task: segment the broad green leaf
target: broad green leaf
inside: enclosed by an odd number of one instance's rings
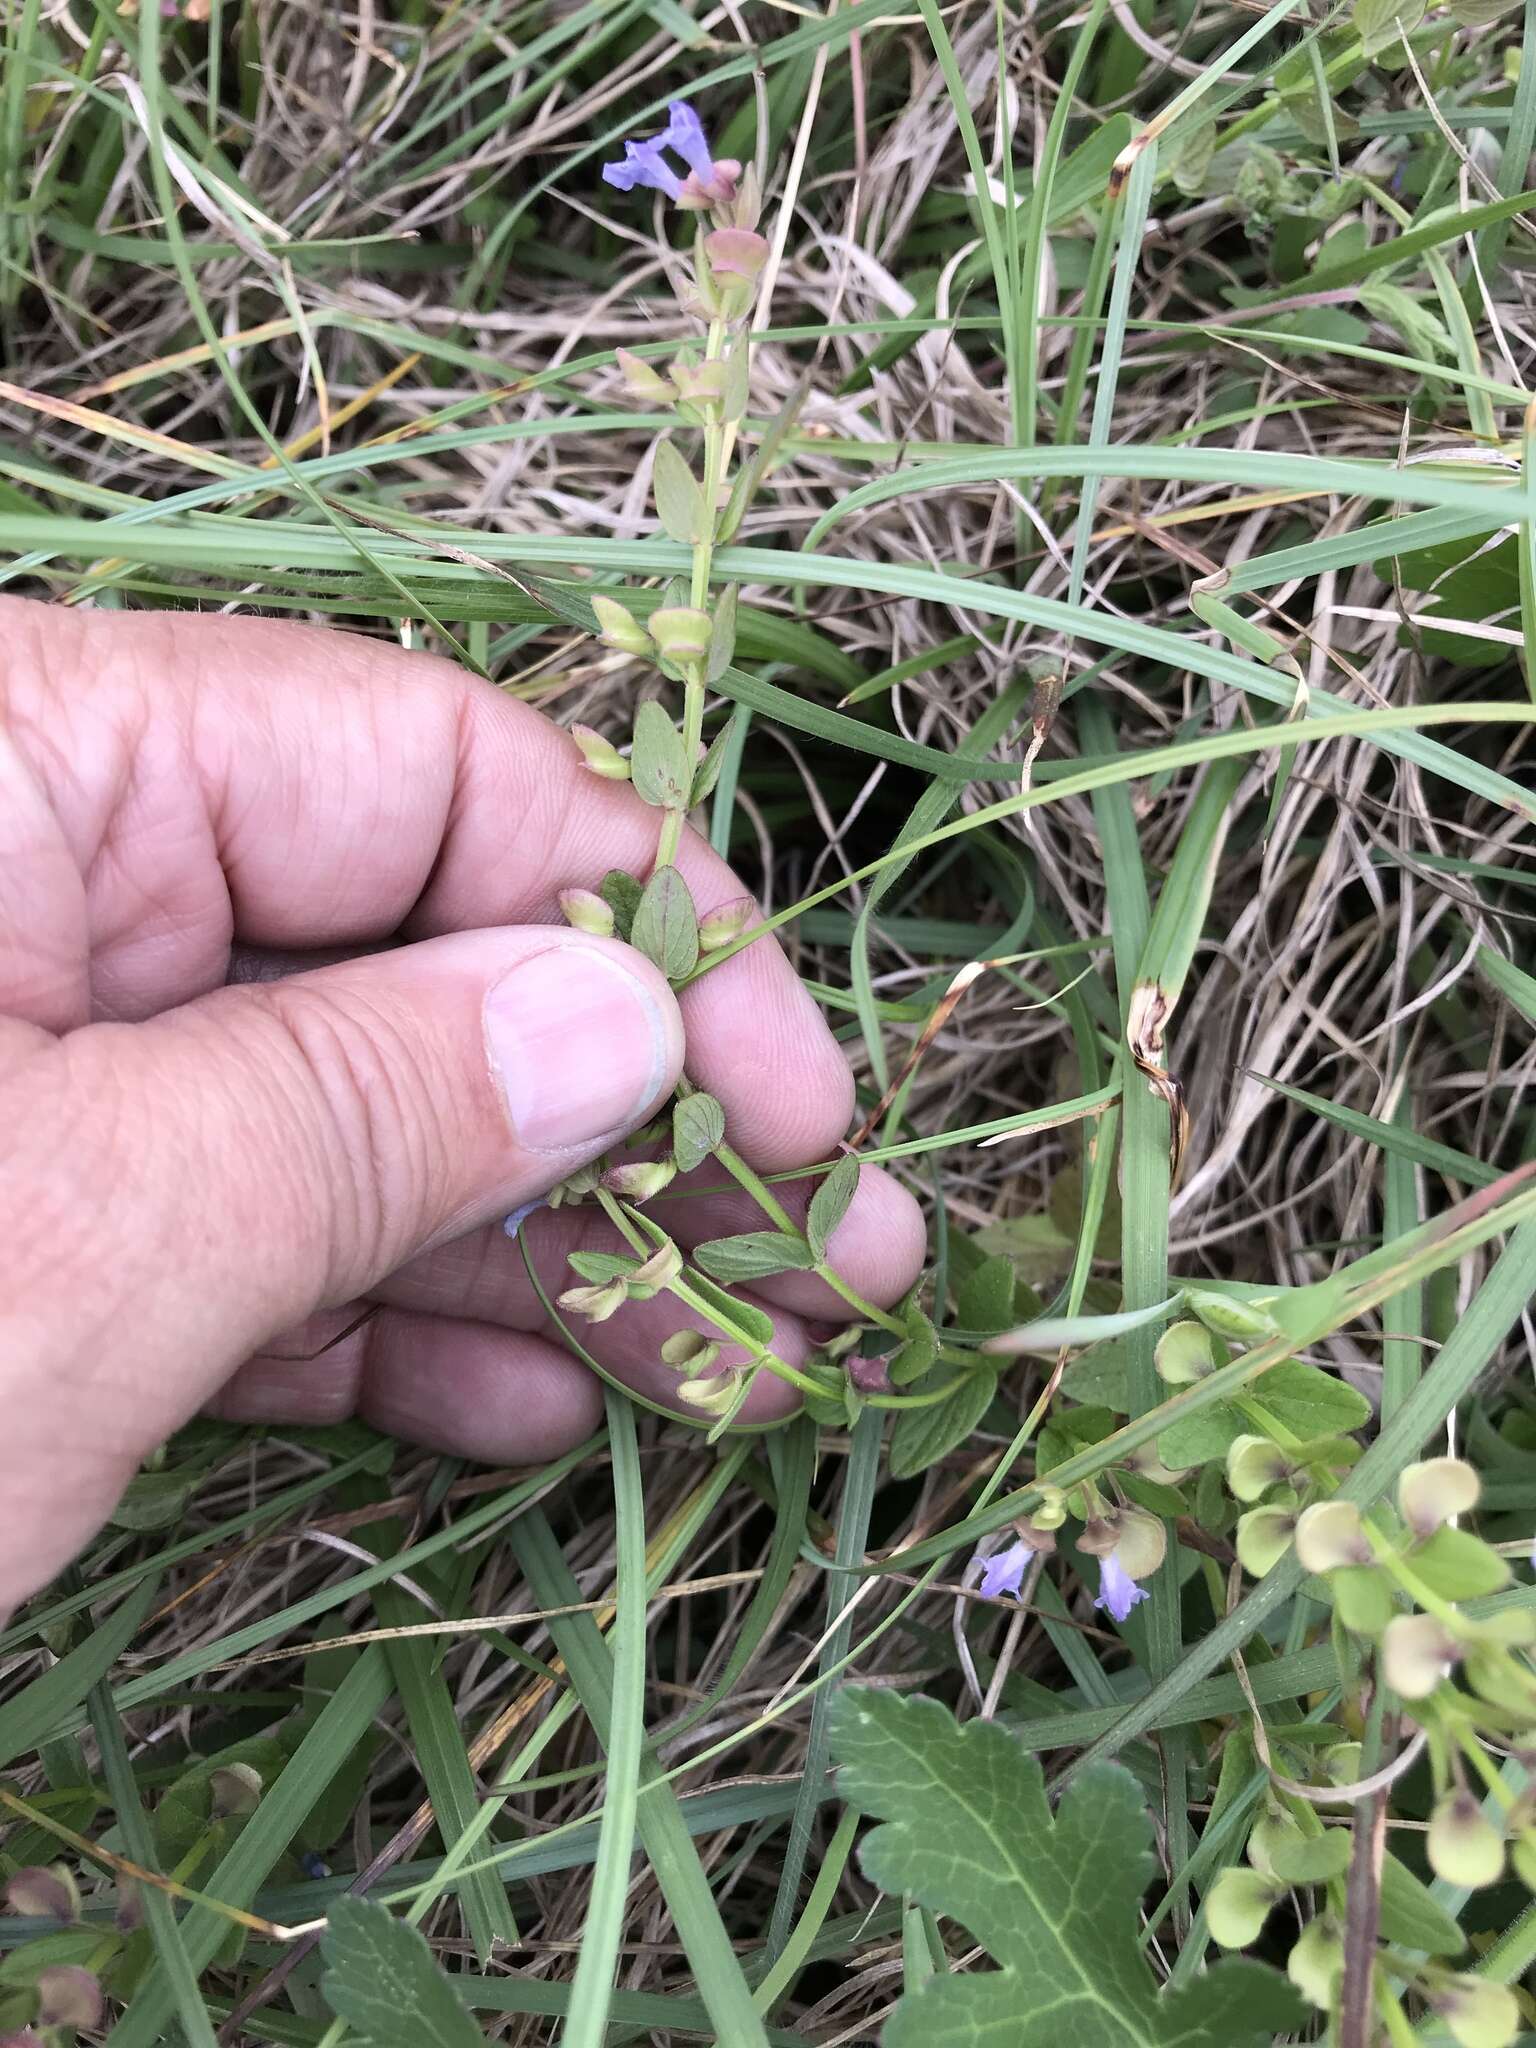
[[[723,1108],[715,1097],[701,1091],[686,1097],[675,1106],[672,1121],[673,1153],[679,1172],[691,1172],[713,1153],[724,1137],[725,1119]]]
[[[818,1262],[825,1258],[828,1241],[848,1210],[857,1188],[861,1166],[855,1155],[849,1154],[839,1160],[817,1190],[809,1206],[806,1234]]]
[[[684,545],[692,545],[705,535],[705,510],[702,490],[683,457],[668,439],[657,444],[654,465],[654,485],[658,517],[669,538]]]
[[[1295,1359],[1283,1361],[1265,1372],[1253,1385],[1252,1399],[1300,1440],[1347,1435],[1361,1428],[1370,1419],[1371,1405],[1368,1399],[1350,1384],[1316,1367]]]
[[[1400,36],[1416,28],[1426,12],[1427,0],[1355,0],[1352,17],[1354,26],[1367,55],[1372,55],[1400,40]]]
[[[992,1334],[1008,1330],[1016,1320],[1014,1304],[1016,1277],[1012,1261],[1004,1255],[994,1255],[986,1258],[960,1282],[956,1290],[955,1309],[956,1323],[959,1328],[973,1333]]]
[[[729,585],[714,605],[711,635],[705,674],[706,681],[711,684],[718,682],[730,666],[734,655],[736,640],[737,588],[734,583]],[[694,801],[701,800],[705,790]]]
[[[904,1997],[882,2033],[883,2048],[1238,2048],[1256,2048],[1300,2023],[1302,2009],[1290,1987],[1272,1971],[1244,1960],[1224,1961],[1180,1991],[1161,1995],[1137,1944],[1140,1896],[1153,1875],[1150,1817],[1136,1779],[1116,1764],[1085,1773],[1051,1815],[1039,1766],[997,1722],[960,1724],[937,1702],[854,1686],[843,1692],[834,1711],[834,1752],[843,1764],[839,1786],[850,1803],[884,1822],[865,1839],[860,1860],[871,1881],[957,1920],[999,1963],[998,1970],[937,1975]]]
[[[1385,1939],[1434,1956],[1457,1954],[1466,1947],[1466,1935],[1425,1886],[1390,1852],[1383,1859],[1380,1888],[1380,1932]]]
[[[1118,1419],[1108,1407],[1087,1405],[1058,1410],[1040,1433],[1036,1457],[1037,1474],[1042,1476],[1081,1452],[1084,1448],[1101,1441],[1115,1429]]]
[[[690,1276],[691,1288],[725,1321],[763,1347],[772,1346],[775,1334],[772,1318],[754,1304],[728,1292],[701,1270]]]
[[[1410,1552],[1406,1561],[1415,1576],[1442,1598],[1457,1601],[1488,1595],[1501,1590],[1509,1582],[1511,1574],[1508,1562],[1470,1531],[1445,1525]]]
[[[692,774],[682,734],[659,701],[652,699],[641,704],[636,714],[630,772],[635,790],[647,803],[660,808],[678,810],[686,808],[689,799]]]
[[[1218,1402],[1172,1423],[1156,1440],[1158,1458],[1171,1470],[1178,1471],[1210,1463],[1225,1456],[1232,1443],[1241,1435],[1249,1432],[1249,1425],[1230,1403]]]
[[[904,1342],[890,1355],[888,1375],[893,1386],[900,1388],[916,1383],[931,1369],[936,1360],[939,1340],[932,1322],[920,1309],[914,1307],[906,1312],[906,1323],[909,1334]]]
[[[699,1245],[691,1256],[711,1278],[728,1286],[793,1270],[810,1270],[816,1263],[808,1247],[798,1239],[775,1231],[757,1231],[714,1240]]]
[[[598,893],[614,912],[617,937],[627,941],[631,938],[634,918],[642,896],[642,884],[636,877],[623,870],[615,869],[605,874]]]
[[[1060,1392],[1069,1398],[1080,1403],[1105,1406],[1122,1415],[1129,1413],[1129,1362],[1123,1340],[1110,1339],[1093,1347],[1069,1363],[1063,1375]]]
[[[890,1441],[888,1463],[891,1476],[898,1479],[913,1478],[970,1436],[990,1405],[996,1390],[996,1374],[981,1367],[963,1372],[945,1398],[925,1407],[901,1411]]]
[[[344,1894],[331,1902],[322,1947],[325,1963],[321,1989],[327,2004],[371,2048],[394,2048],[406,2040],[423,2048],[483,2048],[482,2033],[436,1962],[424,1936],[376,1902]]]
[[[1316,1884],[1342,1875],[1349,1865],[1351,1854],[1351,1834],[1348,1828],[1331,1826],[1318,1835],[1284,1843],[1274,1850],[1271,1860],[1275,1875],[1289,1884]]]
[[[657,965],[670,981],[678,981],[691,973],[699,957],[697,914],[686,883],[677,869],[669,866],[657,870],[645,887],[632,921],[631,943]]]

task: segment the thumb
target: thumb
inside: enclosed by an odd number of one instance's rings
[[[363,1293],[406,1258],[541,1193],[643,1121],[673,1087],[684,1053],[681,1017],[663,976],[629,947],[565,930],[531,927],[456,934],[262,985],[227,988],[144,1023],[91,1025],[58,1040],[21,1023],[0,1023],[0,1260],[0,1412],[6,1416],[5,1482],[0,1502],[0,1609],[47,1578],[106,1516],[138,1460],[191,1413],[247,1355],[318,1307]]]

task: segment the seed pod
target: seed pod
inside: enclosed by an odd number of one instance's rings
[[[1412,1700],[1427,1698],[1450,1672],[1460,1654],[1460,1645],[1436,1617],[1424,1614],[1398,1616],[1390,1622],[1383,1635],[1383,1668],[1388,1684],[1404,1698]]]
[[[1366,1538],[1358,1509],[1350,1502],[1336,1499],[1312,1504],[1301,1513],[1296,1527],[1296,1547],[1299,1560],[1307,1571],[1322,1573],[1348,1566],[1372,1563],[1372,1551]]]
[[[1486,1817],[1478,1800],[1468,1790],[1450,1790],[1438,1801],[1432,1813],[1426,1841],[1427,1858],[1436,1876],[1456,1886],[1473,1889],[1494,1883],[1503,1872],[1505,1856],[1502,1836]]]
[[[1480,1481],[1476,1470],[1462,1459],[1439,1457],[1406,1466],[1398,1479],[1397,1500],[1405,1521],[1419,1538],[1430,1536],[1448,1520],[1472,1510],[1480,1494]]]
[[[1242,1949],[1257,1939],[1268,1916],[1284,1889],[1274,1878],[1259,1870],[1236,1865],[1225,1868],[1205,1898],[1206,1920],[1211,1937],[1224,1948]]]

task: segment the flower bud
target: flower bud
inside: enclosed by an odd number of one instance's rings
[[[726,366],[722,360],[712,359],[696,364],[679,357],[673,364],[672,374],[680,399],[685,403],[701,410],[723,406],[726,394]]]
[[[723,1414],[731,1405],[735,1398],[737,1390],[736,1376],[728,1371],[711,1376],[695,1378],[680,1384],[676,1390],[676,1397],[687,1405],[712,1414]]]
[[[674,1370],[693,1370],[696,1377],[705,1374],[718,1356],[722,1347],[695,1330],[683,1329],[668,1337],[659,1348],[662,1363]]]
[[[1256,1941],[1268,1916],[1285,1888],[1276,1880],[1261,1870],[1235,1865],[1224,1869],[1205,1897],[1207,1927],[1213,1939],[1223,1948],[1240,1949]]]
[[[38,2000],[37,2023],[45,2027],[67,2027],[75,2029],[94,2029],[100,2024],[104,2009],[102,1990],[97,1978],[80,1965],[60,1964],[47,1967],[38,1972],[34,1985]]]
[[[1285,1452],[1269,1438],[1246,1434],[1238,1437],[1229,1448],[1226,1461],[1227,1482],[1230,1490],[1237,1499],[1247,1502],[1257,1501],[1270,1487],[1289,1482],[1294,1476],[1294,1468]]]
[[[1505,1856],[1502,1836],[1487,1819],[1477,1798],[1466,1789],[1449,1791],[1437,1803],[1431,1815],[1426,1844],[1428,1861],[1436,1876],[1460,1888],[1475,1889],[1496,1882],[1503,1872]]]
[[[755,904],[750,896],[741,896],[725,903],[701,919],[699,926],[699,943],[701,952],[707,953],[721,949],[741,935],[755,913]]]
[[[670,1161],[627,1162],[609,1169],[603,1176],[603,1186],[619,1197],[640,1204],[650,1200],[662,1191],[676,1175],[676,1166]]]
[[[1417,1537],[1426,1538],[1449,1520],[1471,1510],[1480,1494],[1480,1480],[1474,1468],[1459,1458],[1439,1457],[1406,1466],[1398,1479],[1397,1500],[1404,1519]]]
[[[1067,1517],[1065,1496],[1060,1488],[1048,1482],[1039,1482],[1035,1488],[1040,1496],[1039,1504],[1029,1517],[1031,1524],[1038,1530],[1056,1530],[1062,1526]]]
[[[1276,1507],[1265,1507],[1251,1510],[1240,1517],[1237,1524],[1235,1544],[1240,1563],[1250,1575],[1260,1579],[1277,1564],[1291,1546],[1296,1531],[1296,1517],[1293,1510]]]
[[[1460,1645],[1437,1618],[1426,1614],[1400,1615],[1390,1622],[1383,1635],[1383,1670],[1388,1684],[1404,1699],[1426,1699],[1452,1670],[1460,1652]]]
[[[1519,2005],[1512,1989],[1479,1976],[1460,1975],[1426,1993],[1429,2006],[1442,2018],[1460,2048],[1506,2048],[1515,2039],[1521,2024]]]
[[[1364,1531],[1359,1511],[1351,1502],[1336,1499],[1315,1503],[1303,1510],[1297,1523],[1295,1539],[1298,1559],[1307,1571],[1319,1573],[1372,1562],[1372,1552]]]
[[[603,644],[614,650],[636,657],[649,658],[656,652],[651,637],[619,600],[594,592],[589,599],[600,630],[599,636]]]
[[[626,1290],[630,1300],[648,1300],[671,1285],[681,1274],[683,1263],[682,1253],[675,1244],[668,1240],[626,1278]]]
[[[628,780],[630,776],[630,765],[612,744],[593,729],[581,724],[575,724],[570,728],[571,736],[580,750],[584,766],[599,777],[610,780]]]
[[[615,917],[611,906],[594,892],[579,887],[560,891],[558,899],[562,913],[570,926],[582,932],[601,937],[613,936],[615,928]]]
[[[702,660],[708,653],[711,634],[711,622],[707,613],[690,606],[667,606],[654,611],[650,621],[651,634],[661,655],[668,660],[682,666]]]
[[[626,349],[619,348],[614,353],[627,392],[637,400],[665,404],[670,403],[673,397],[673,389],[668,380],[643,359]]]
[[[1184,1306],[1209,1329],[1219,1336],[1247,1343],[1262,1341],[1279,1334],[1279,1326],[1259,1303],[1240,1301],[1208,1290],[1185,1290]]]
[[[1171,1324],[1159,1340],[1155,1352],[1155,1366],[1159,1375],[1170,1385],[1190,1384],[1204,1378],[1215,1369],[1218,1362],[1210,1332],[1199,1322],[1186,1320]]]
[[[558,1306],[595,1323],[608,1320],[626,1301],[626,1286],[621,1279],[600,1285],[581,1286],[566,1290],[557,1299]]]
[[[1334,1987],[1342,1971],[1344,1959],[1342,1940],[1330,1920],[1320,1917],[1307,1924],[1290,1954],[1286,1974],[1309,2003],[1325,2011],[1332,2005]]]
[[[5,1897],[11,1911],[18,1916],[52,1919],[68,1924],[79,1919],[79,1894],[73,1875],[63,1863],[56,1863],[50,1866],[25,1866],[14,1872],[5,1882]]]
[[[733,228],[716,229],[705,238],[705,247],[712,271],[716,277],[736,276],[755,284],[766,263],[770,252],[768,241],[760,235],[747,229]]]

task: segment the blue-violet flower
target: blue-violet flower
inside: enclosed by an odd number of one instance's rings
[[[1134,1606],[1148,1597],[1146,1589],[1135,1582],[1113,1554],[1109,1553],[1100,1559],[1100,1590],[1092,1605],[1097,1609],[1106,1610],[1117,1623],[1125,1620]]]
[[[1019,1595],[1024,1575],[1035,1552],[1028,1544],[1020,1540],[984,1561],[979,1590],[984,1598],[994,1598],[1005,1592]]]
[[[695,209],[729,205],[734,197],[741,164],[732,159],[712,159],[702,123],[686,100],[670,103],[668,126],[658,136],[625,142],[625,161],[602,165],[603,180],[625,192],[640,186],[658,190],[674,201]],[[682,180],[661,153],[668,149],[688,166],[688,177]]]

